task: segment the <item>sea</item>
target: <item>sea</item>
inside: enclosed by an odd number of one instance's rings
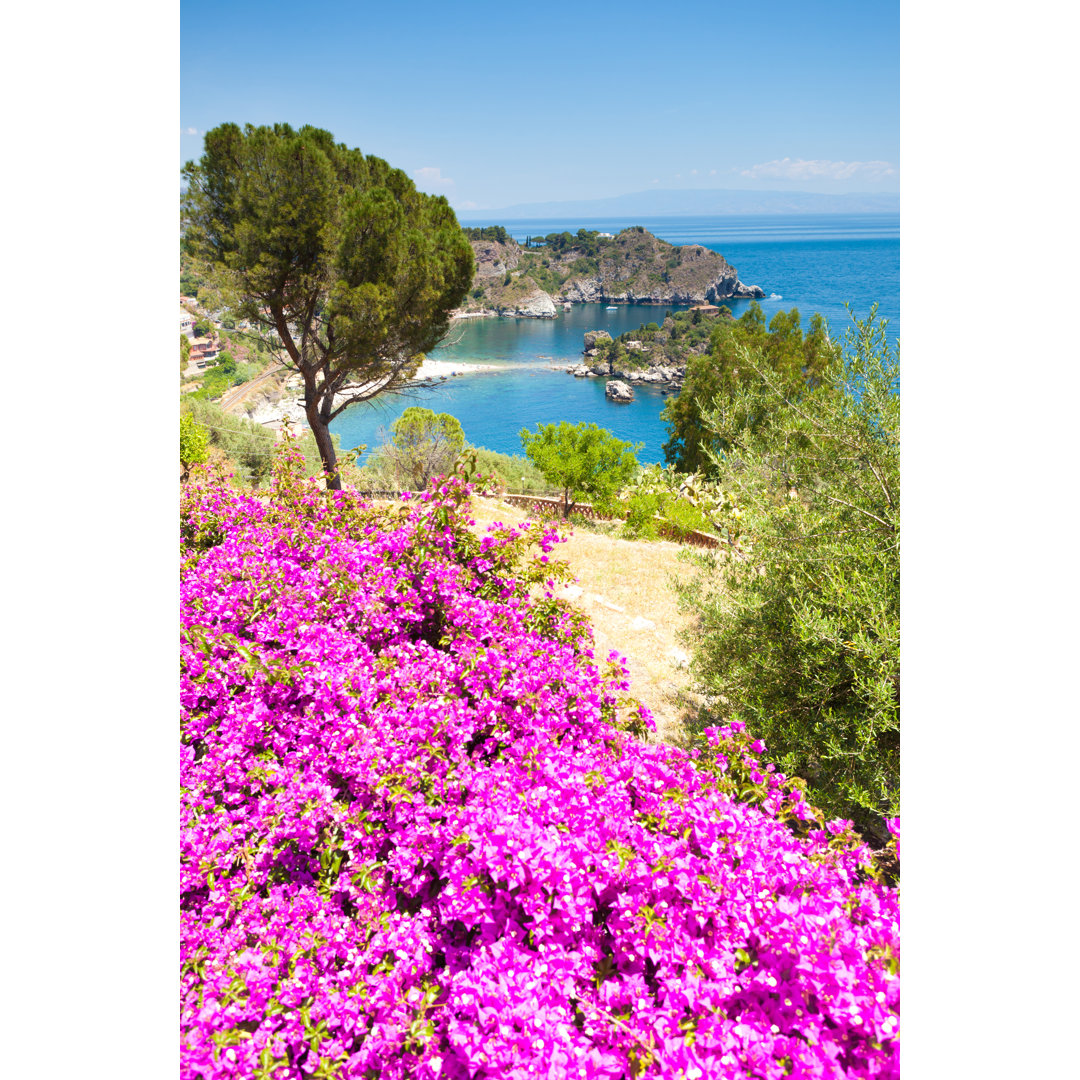
[[[490,366],[491,370],[452,377],[432,388],[385,396],[352,407],[330,424],[345,450],[365,443],[369,450],[390,439],[390,426],[408,406],[418,405],[458,417],[469,443],[511,455],[522,453],[520,430],[559,421],[594,422],[624,440],[643,444],[636,457],[644,463],[663,462],[662,445],[669,437],[660,415],[669,394],[658,388],[635,385],[635,401],[620,405],[606,400],[604,379],[572,377],[564,368],[581,361],[585,331],[606,329],[613,337],[651,321],[662,322],[666,312],[684,309],[676,305],[620,305],[586,304],[559,311],[557,319],[497,318],[457,320],[442,344],[428,355],[432,360]],[[768,215],[574,220],[497,220],[516,239],[584,228],[613,233],[637,224],[672,244],[699,244],[722,253],[745,285],[760,285],[768,298],[759,302],[769,319],[778,311],[798,310],[805,330],[813,313],[821,313],[835,337],[851,324],[846,304],[861,319],[877,304],[877,318],[888,320],[887,336],[898,344],[900,324],[900,250],[899,214]],[[728,301],[727,305],[738,318],[751,301]]]

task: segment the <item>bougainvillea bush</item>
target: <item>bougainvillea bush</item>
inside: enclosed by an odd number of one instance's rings
[[[589,629],[541,585],[558,573],[545,554],[558,540],[539,526],[496,529],[481,539],[467,530],[468,483],[448,479],[389,509],[365,507],[354,492],[324,492],[299,474],[293,449],[278,462],[272,496],[248,495],[205,473],[185,491],[182,512],[182,824],[181,829],[182,1077],[528,1078],[898,1076],[898,901],[845,821],[823,822],[737,726],[710,731],[707,749],[692,753],[641,739],[651,719],[625,699],[626,675],[617,658],[595,659]]]

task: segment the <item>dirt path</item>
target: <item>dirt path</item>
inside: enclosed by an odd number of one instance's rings
[[[597,659],[602,659],[614,650],[626,658],[631,680],[630,692],[653,711],[659,740],[678,741],[683,729],[682,717],[695,698],[687,668],[688,646],[677,635],[693,626],[693,617],[679,611],[671,582],[672,576],[687,580],[692,569],[678,558],[680,546],[672,542],[629,541],[577,529],[550,554],[569,563],[577,584],[563,587],[560,594],[588,616],[594,630]],[[473,497],[473,516],[480,531],[493,522],[518,523],[530,518],[529,513],[499,500]]]

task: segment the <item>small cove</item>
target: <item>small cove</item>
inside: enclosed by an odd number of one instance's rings
[[[667,433],[659,414],[666,399],[660,388],[635,385],[636,401],[618,405],[605,399],[603,378],[573,378],[564,367],[580,362],[584,332],[604,328],[614,337],[650,321],[661,322],[666,311],[683,309],[675,305],[620,305],[612,312],[603,304],[587,304],[560,311],[556,319],[496,318],[455,321],[447,341],[429,354],[433,360],[490,366],[492,370],[452,377],[432,388],[384,398],[351,408],[330,425],[345,449],[364,443],[373,448],[388,437],[389,426],[411,404],[457,416],[470,443],[505,453],[521,453],[520,429],[560,421],[596,423],[623,439],[646,444],[637,455],[642,462],[660,462]],[[895,340],[899,333],[899,214],[678,218],[626,221],[605,218],[592,222],[499,222],[496,212],[491,222],[504,224],[516,239],[583,227],[615,232],[629,224],[640,224],[658,236],[676,244],[699,243],[721,252],[737,270],[743,283],[761,285],[769,298],[760,303],[769,319],[778,311],[798,307],[804,328],[815,311],[824,315],[835,335],[847,324],[846,300],[861,317],[877,302],[880,316],[890,319],[889,336]],[[736,317],[746,309],[748,300],[728,302]]]

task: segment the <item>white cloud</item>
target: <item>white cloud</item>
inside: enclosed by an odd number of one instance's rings
[[[896,170],[891,163],[884,161],[842,161],[793,159],[786,157],[782,159],[757,164],[748,169],[741,170],[740,175],[752,179],[780,179],[803,180],[815,179],[846,180],[856,177],[867,180],[878,180],[895,175]]]
[[[690,175],[694,176],[698,175],[698,171],[697,169],[693,169],[691,170],[690,171]]]
[[[466,200],[458,204],[460,209],[476,209],[478,205],[476,202],[470,200]]]
[[[709,176],[713,176],[717,174],[717,170],[712,168],[709,172]]]
[[[659,179],[657,178],[658,179],[654,179],[650,182],[653,184],[657,184],[659,183]]]
[[[427,189],[452,187],[454,183],[453,179],[442,176],[440,167],[423,167],[413,171],[413,175],[419,187]]]
[[[194,127],[189,127],[181,129],[181,134],[184,135],[194,136],[200,134],[198,130]]]

